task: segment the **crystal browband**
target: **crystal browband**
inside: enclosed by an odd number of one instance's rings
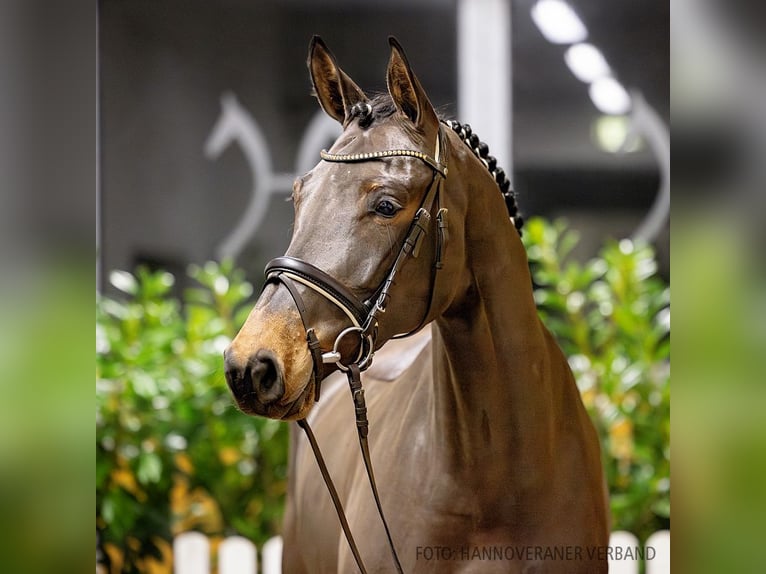
[[[334,154],[330,153],[325,150],[321,150],[320,157],[324,160],[332,162],[360,162],[384,158],[395,157],[413,157],[419,159],[434,169],[444,177],[447,175],[447,168],[426,154],[418,151],[405,149],[391,149],[366,153],[348,154]]]

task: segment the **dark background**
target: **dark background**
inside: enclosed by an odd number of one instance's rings
[[[214,3],[204,0],[101,0],[99,6],[100,194],[99,257],[102,284],[105,271],[148,263],[181,273],[188,263],[209,260],[241,215],[251,193],[252,175],[240,149],[233,144],[214,161],[205,157],[202,147],[221,111],[220,96],[229,91],[255,117],[268,142],[275,172],[293,172],[300,136],[319,107],[311,94],[305,62],[310,36],[321,34],[343,67],[365,91],[384,90],[389,35],[397,35],[434,104],[449,115],[457,110],[457,3],[451,0],[387,1],[332,0],[328,2],[228,0]],[[566,47],[548,43],[530,19],[531,0],[512,1],[513,132],[513,181],[524,215],[566,216],[582,235],[578,257],[591,257],[607,237],[628,237],[643,218],[656,195],[660,173],[647,147],[634,153],[612,154],[600,150],[592,139],[592,124],[601,115],[588,98],[587,87],[573,76],[562,59]],[[640,90],[649,103],[669,122],[669,4],[662,0],[571,0],[589,30],[589,40],[600,48],[625,88]],[[272,197],[268,215],[237,260],[259,284],[264,261],[285,251],[291,230],[292,208],[279,194]],[[666,232],[657,241],[662,274],[668,275]]]

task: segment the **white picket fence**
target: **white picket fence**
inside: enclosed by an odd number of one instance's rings
[[[638,574],[642,560],[639,554],[643,553],[645,559],[645,574],[670,574],[670,532],[666,530],[656,532],[650,536],[643,548],[639,546],[638,539],[631,533],[624,531],[616,531],[611,534],[609,548],[609,574]],[[260,570],[257,549],[249,540],[235,535],[224,540],[218,548],[218,574],[281,574],[282,538],[276,536],[265,543],[260,554]],[[211,557],[209,540],[202,534],[195,532],[187,532],[176,537],[173,544],[174,574],[211,574]]]
[[[264,544],[261,553],[261,569],[258,565],[258,555],[255,545],[247,539],[239,536],[233,536],[225,539],[218,547],[218,574],[281,574],[282,538],[277,536],[270,539]],[[197,532],[186,532],[175,537],[173,544],[173,552],[174,574],[212,574],[211,561],[210,542],[206,536]]]

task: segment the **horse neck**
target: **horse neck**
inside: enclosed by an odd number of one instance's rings
[[[537,315],[525,250],[508,216],[500,193],[484,168],[468,154],[458,154],[456,172],[463,174],[446,189],[446,197],[466,197],[465,240],[465,265],[460,279],[461,293],[434,324],[434,372],[435,390],[432,424],[435,431],[434,441],[444,449],[438,456],[447,465],[445,472],[459,473],[466,469],[481,481],[481,491],[492,498],[492,483],[502,489],[510,466],[521,466],[528,472],[537,469],[544,471],[545,456],[540,453],[550,449],[549,417],[551,393],[548,366],[548,337]],[[486,473],[496,473],[496,481]]]

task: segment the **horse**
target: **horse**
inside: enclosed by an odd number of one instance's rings
[[[343,132],[314,168],[294,182],[295,227],[286,254],[267,265],[267,282],[248,318],[224,354],[226,380],[241,412],[312,425],[317,443],[329,445],[324,463],[335,480],[337,499],[368,572],[471,572],[606,573],[605,548],[608,544],[607,497],[597,435],[583,405],[566,357],[538,316],[514,195],[496,162],[466,125],[440,120],[399,43],[391,37],[386,93],[368,97],[339,66],[322,39],[313,37],[307,65],[320,107],[342,126]],[[289,573],[327,573],[365,571],[345,537],[324,487],[306,437],[292,431],[282,567]],[[384,524],[365,480],[365,468],[355,447],[359,419],[359,375],[363,370],[369,414],[369,451],[388,524]],[[353,403],[343,391],[344,373],[352,385]]]

